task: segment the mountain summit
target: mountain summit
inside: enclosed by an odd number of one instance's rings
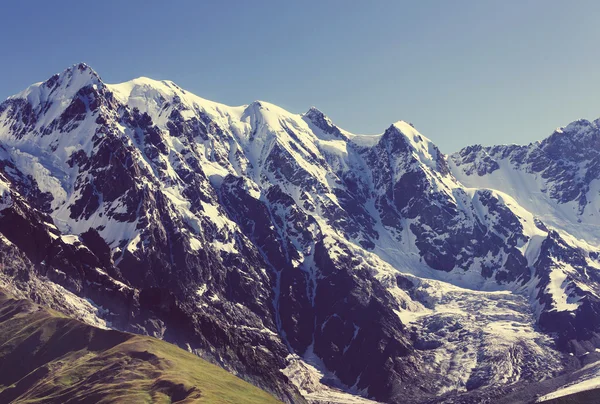
[[[139,78],[122,84],[105,84],[89,66],[81,63],[0,103],[0,286],[94,325],[153,336],[176,344],[231,371],[287,402],[345,402],[354,401],[417,402],[458,397],[475,402],[504,395],[509,384],[514,390],[556,376],[600,345],[600,241],[596,229],[600,215],[600,158],[592,148],[571,147],[580,137],[595,143],[599,126],[586,121],[570,124],[543,141],[525,146],[470,146],[448,157],[410,124],[399,120],[378,135],[357,135],[341,129],[315,107],[302,116],[263,101],[232,107],[203,99],[170,82]]]

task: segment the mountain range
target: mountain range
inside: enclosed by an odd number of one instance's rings
[[[600,356],[600,202],[600,121],[580,120],[558,129],[544,140],[526,145],[470,146],[447,156],[405,120],[393,123],[377,135],[357,135],[338,127],[315,107],[300,116],[261,100],[235,108],[200,98],[171,82],[140,78],[120,84],[106,84],[91,67],[80,63],[0,103],[0,288],[94,326],[152,336],[177,345],[225,369],[286,402],[366,403],[371,402],[530,402],[565,385],[599,378],[591,369]]]

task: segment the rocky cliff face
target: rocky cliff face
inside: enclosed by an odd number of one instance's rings
[[[597,152],[580,147],[597,141],[597,124],[578,121],[540,143],[528,146],[470,147],[448,157],[409,124],[397,121],[380,135],[354,135],[339,128],[315,108],[300,116],[261,101],[234,108],[202,99],[169,82],[142,78],[116,85],[106,85],[90,67],[81,63],[0,103],[0,246],[3,251],[1,281],[12,289],[89,322],[163,338],[207,358],[286,401],[357,400],[361,396],[392,403],[497,387],[522,380],[535,381],[560,371],[562,352],[582,353],[595,347],[599,328],[598,241],[593,226],[599,214]]]

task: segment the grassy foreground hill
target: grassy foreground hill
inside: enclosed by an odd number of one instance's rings
[[[227,372],[173,345],[153,338],[115,331],[96,328],[25,300],[16,300],[0,289],[0,403],[210,403],[279,403],[274,397]]]

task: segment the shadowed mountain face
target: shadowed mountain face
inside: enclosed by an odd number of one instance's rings
[[[361,400],[360,396],[393,403],[493,392],[513,383],[533,382],[559,374],[569,360],[596,348],[600,326],[599,244],[596,222],[600,216],[598,152],[581,146],[597,142],[598,123],[582,121],[567,126],[540,143],[525,146],[469,147],[448,157],[407,122],[396,122],[379,135],[356,135],[343,130],[315,108],[300,116],[261,101],[234,108],[202,99],[169,82],[142,78],[116,85],[105,84],[91,68],[81,63],[0,103],[0,282],[16,293],[93,324],[154,336],[172,342],[224,367],[287,402]]]
[[[216,403],[273,403],[280,402],[266,393],[219,368],[170,344],[152,338],[93,327],[27,301],[15,299],[0,290],[0,402],[89,403],[197,402]]]

